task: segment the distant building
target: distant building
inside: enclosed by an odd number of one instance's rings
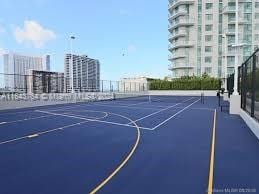
[[[45,93],[63,93],[64,91],[64,73],[54,72],[46,71],[32,70],[28,70],[27,81],[27,92],[30,93],[40,94]]]
[[[179,78],[183,76],[200,76],[205,73],[213,77],[224,78],[226,74],[230,74],[234,73],[236,49],[233,46],[234,44],[243,45],[238,51],[239,59],[239,65],[247,59],[259,45],[259,0],[241,0],[237,1],[233,0],[222,0],[218,1],[214,0],[207,1],[203,0],[169,0],[168,8],[169,12],[168,18],[169,22],[168,30],[169,30],[169,48],[170,53],[169,58],[170,63],[169,68],[172,72],[172,78]],[[238,41],[236,44],[236,34],[238,34]],[[238,7],[238,14],[236,14],[236,7]]]
[[[148,89],[148,82],[147,77],[141,76],[138,77],[124,78],[121,79],[119,86],[119,91],[122,92],[134,92],[147,91]]]
[[[26,76],[27,72],[29,69],[40,70],[50,70],[50,55],[46,55],[41,57],[33,56],[27,56],[21,55],[14,53],[7,53],[9,54],[4,54],[4,63],[5,83],[5,88],[11,91],[19,91],[23,92],[26,91]]]
[[[79,92],[96,91],[100,91],[100,64],[98,60],[89,58],[88,56],[84,55],[75,55],[67,54],[65,55],[64,68],[66,82],[65,85],[66,92],[70,92],[74,89],[74,92]],[[71,61],[72,63],[72,69],[71,66]],[[73,82],[73,86],[72,88],[72,84]],[[73,71],[73,76],[72,74]]]

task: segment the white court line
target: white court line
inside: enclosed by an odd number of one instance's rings
[[[44,116],[34,117],[28,118],[17,120],[11,121],[1,122],[0,125],[13,123],[25,121],[34,120],[42,118],[50,117],[50,115],[46,115]]]
[[[122,108],[136,109],[140,109],[155,110],[160,110],[160,108],[155,108],[141,107],[137,107],[131,106],[133,107],[129,106],[120,106],[109,104],[111,105],[105,104],[106,105],[96,104],[89,105],[91,104],[87,105],[81,105],[84,106],[98,106],[109,107],[113,107],[117,108],[115,107]]]
[[[72,124],[61,127],[60,127],[53,129],[48,130],[37,133],[32,134],[24,136],[17,138],[16,138],[9,140],[1,142],[0,141],[0,145],[1,145],[17,141],[24,139],[30,138],[34,138],[39,136],[43,134],[45,134],[56,131],[65,129],[66,128],[67,128],[78,125],[88,122],[90,121],[85,121],[83,122],[79,122]]]
[[[133,104],[131,104],[125,107],[129,107],[142,104],[149,103],[151,102],[148,101],[146,102],[141,102]]]
[[[179,111],[167,119],[162,122],[156,126],[151,129],[154,130],[161,126],[176,116],[182,112],[187,109],[191,106],[201,100],[199,99],[197,100],[184,108]]]
[[[89,119],[76,115],[71,115],[56,113],[44,111],[37,110],[37,112],[41,112],[49,114],[58,115],[66,117],[74,118],[83,120],[96,122],[110,124],[114,125],[123,126],[134,128],[135,128],[135,126],[131,126],[133,125],[119,123],[107,121],[94,119]],[[151,128],[141,127],[138,128],[144,129],[151,130]]]
[[[194,98],[192,97],[188,99],[183,101],[176,104],[163,109],[150,114],[140,118],[136,120],[133,121],[136,122],[144,119],[159,113],[163,111],[167,110],[176,106],[183,103],[188,101]],[[131,122],[129,123],[127,124],[129,124],[133,123]]]
[[[189,110],[206,110],[213,111],[216,109],[210,108],[189,108]],[[173,109],[182,109],[186,107],[184,107],[176,107]]]

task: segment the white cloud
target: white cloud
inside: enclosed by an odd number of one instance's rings
[[[51,40],[56,38],[56,34],[52,31],[48,29],[44,29],[40,24],[35,21],[31,21],[27,20],[28,21],[24,21],[24,25],[23,28],[17,27],[16,27],[14,31],[14,35],[18,43],[28,43],[33,45],[34,47],[39,48],[43,47],[47,42]]]

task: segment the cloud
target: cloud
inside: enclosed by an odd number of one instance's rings
[[[23,28],[17,27],[15,28],[14,33],[15,38],[18,43],[28,43],[33,45],[34,47],[39,48],[43,47],[47,42],[56,38],[56,34],[52,31],[43,27],[38,23],[36,21],[28,20],[26,21],[24,21],[24,25]]]

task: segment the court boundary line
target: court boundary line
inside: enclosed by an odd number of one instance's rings
[[[82,125],[81,124],[89,122],[90,121],[82,121],[84,122],[79,122],[67,125],[60,127],[59,127],[52,129],[47,130],[36,133],[32,133],[28,135],[25,135],[20,137],[7,140],[0,142],[0,145],[2,145],[13,142],[18,141],[24,139],[37,137],[41,135],[56,131],[65,129],[71,127],[78,125]]]
[[[9,124],[19,122],[27,121],[39,119],[48,117],[52,117],[49,115],[42,115],[44,116],[34,117],[28,118],[16,120],[10,121],[0,122],[0,125]]]
[[[217,115],[217,111],[216,109],[214,110],[213,123],[212,139],[211,142],[211,151],[210,160],[209,169],[208,184],[208,188],[207,190],[208,194],[212,194],[213,192],[213,188],[214,174],[215,158],[215,149],[216,133],[216,125]]]
[[[192,97],[188,99],[173,105],[168,107],[155,112],[140,118],[136,120],[133,121],[136,122],[137,122],[141,120],[145,119],[149,117],[157,114],[161,112],[165,111],[178,105],[188,101],[194,98]],[[130,124],[132,123],[127,123]]]
[[[179,114],[190,107],[191,106],[201,100],[199,99],[195,101],[184,108],[177,112],[173,115],[165,120],[159,124],[152,128],[152,131],[156,130],[156,129],[164,124]]]
[[[91,122],[87,120],[83,121],[85,122],[79,122],[67,125],[61,127],[53,128],[55,129],[50,129],[36,133],[31,133],[33,134],[26,135],[19,137],[7,140],[0,142],[0,146],[1,145],[9,143],[20,140],[28,138],[38,137],[38,136],[43,134],[48,133],[59,130],[63,130],[63,129],[77,125],[84,124],[82,123]],[[104,113],[104,116],[96,118],[97,119],[102,119],[108,116],[108,113],[104,111],[96,111],[94,112],[99,112]],[[60,115],[55,115],[58,116],[62,116]],[[46,112],[45,114],[47,114]],[[52,116],[54,116],[53,114]]]
[[[80,116],[82,115],[70,114],[65,114],[57,113],[49,112],[45,111],[37,110],[37,112],[41,112],[49,114],[57,115],[67,117],[79,119],[84,120],[95,122],[110,124],[115,125],[128,127],[135,128],[133,125],[126,124],[114,122],[101,120],[93,119],[89,119],[82,117]],[[140,129],[152,130],[152,128],[142,127],[139,126]],[[106,113],[110,114],[119,115],[119,114],[108,112]],[[121,116],[123,116],[122,114]]]
[[[119,106],[111,104],[107,104],[108,103],[104,104],[86,104],[81,106],[100,106],[107,107],[122,108],[137,109],[145,109],[149,110],[147,109],[152,110],[160,110],[160,108],[155,108],[143,107],[139,107],[131,106],[133,107],[129,106],[131,107],[127,106],[123,106],[119,105]]]
[[[118,167],[106,178],[96,187],[90,192],[90,194],[94,194],[104,187],[108,181],[109,182],[124,166],[125,166],[135,152],[139,144],[140,140],[140,138],[141,134],[139,126],[134,122],[133,124],[135,125],[134,127],[137,131],[137,136],[136,141],[133,147],[130,152]],[[130,118],[119,114],[114,113],[114,115],[116,115],[126,119],[130,121],[133,121]]]

